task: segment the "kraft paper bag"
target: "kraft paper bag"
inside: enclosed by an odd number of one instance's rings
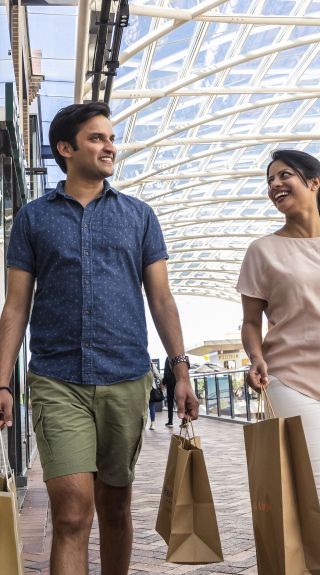
[[[309,570],[312,575],[320,575],[320,505],[305,437],[301,418],[300,416],[292,417],[286,419],[286,426],[288,434],[291,451],[292,464],[295,483],[300,524],[306,564]]]
[[[306,567],[292,467],[290,459],[290,449],[285,419],[276,418],[244,426],[244,432],[254,533],[256,546],[258,575],[302,575],[310,573]]]
[[[166,561],[174,563],[201,564],[219,562],[223,561],[223,557],[213,501],[204,458],[198,437],[188,439],[178,435],[172,435],[164,481],[156,525],[156,530],[163,538],[168,546]]]
[[[276,419],[266,390],[262,390],[260,398],[264,397],[266,416],[272,419],[245,426],[244,430],[253,520],[256,544],[259,575],[320,575],[320,506],[301,418],[300,416]],[[261,402],[259,410],[261,416]]]
[[[9,464],[2,437],[2,433],[0,431],[0,573],[4,575],[23,575],[23,568],[22,545],[20,532],[19,515],[14,476]]]

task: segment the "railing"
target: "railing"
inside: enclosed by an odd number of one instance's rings
[[[200,402],[200,414],[215,417],[240,421],[250,421],[256,418],[258,407],[258,394],[248,386],[245,381],[247,369],[239,369],[237,370],[226,370],[219,372],[211,373],[191,372],[190,375],[194,385],[195,392]]]

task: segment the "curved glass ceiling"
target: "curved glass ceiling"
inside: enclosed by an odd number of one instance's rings
[[[281,217],[267,199],[265,171],[272,150],[278,147],[293,147],[319,156],[320,122],[319,80],[320,60],[320,2],[312,0],[197,0],[136,0],[130,3],[129,27],[123,31],[118,73],[114,80],[110,103],[118,149],[118,158],[112,184],[123,192],[143,199],[153,207],[161,222],[170,255],[168,264],[171,287],[175,294],[207,295],[238,301],[234,288],[244,253],[252,239],[271,232],[281,225]],[[42,90],[44,121],[48,123],[56,110],[72,101],[70,83],[74,81],[75,47],[65,42],[55,71],[46,72],[46,44],[40,46],[32,36],[32,46],[43,50],[42,71],[46,77]],[[78,30],[87,41],[75,69],[86,63],[85,72],[90,72],[95,36],[90,29],[93,14],[81,19]],[[75,87],[82,100],[91,100],[91,78],[85,73]],[[67,11],[63,25],[75,23],[76,7],[41,9],[47,14],[51,10],[51,16]],[[49,187],[54,185],[61,175],[56,168],[49,170]],[[85,2],[90,11],[97,10],[97,2]],[[36,8],[29,8],[29,23]],[[88,21],[85,37],[81,28]]]

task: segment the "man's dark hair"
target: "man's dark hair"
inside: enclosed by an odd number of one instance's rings
[[[318,159],[307,153],[299,150],[289,149],[279,149],[272,152],[271,155],[272,160],[267,167],[267,179],[269,175],[270,166],[276,161],[281,161],[293,169],[299,175],[303,182],[307,185],[307,180],[317,177],[320,177],[320,163]],[[318,209],[320,214],[320,188],[319,188],[317,197]]]
[[[109,106],[103,102],[90,102],[85,104],[73,104],[62,109],[56,114],[51,123],[49,131],[49,140],[52,152],[56,162],[64,173],[68,172],[67,169],[65,158],[58,153],[57,144],[60,141],[64,141],[69,142],[74,150],[77,150],[76,136],[80,129],[81,124],[82,124],[91,118],[98,115],[102,115],[109,119],[111,114]]]

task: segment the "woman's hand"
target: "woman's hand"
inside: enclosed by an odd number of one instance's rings
[[[269,383],[268,378],[268,374],[267,365],[263,358],[253,360],[249,371],[246,378],[248,385],[256,391],[260,393],[262,387],[267,387]]]
[[[244,316],[242,328],[242,340],[244,348],[251,362],[251,366],[247,376],[247,384],[256,391],[260,393],[262,387],[268,386],[268,374],[267,365],[263,358],[262,347],[262,316],[264,311],[267,306],[267,301],[260,299],[242,295],[242,301]]]

